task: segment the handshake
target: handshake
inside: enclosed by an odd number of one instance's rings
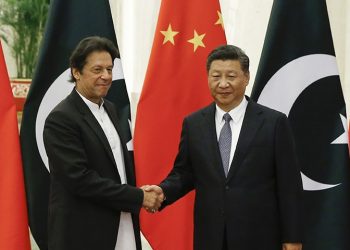
[[[162,203],[165,199],[165,197],[163,191],[159,186],[153,185],[145,185],[140,188],[143,190],[144,196],[143,203],[143,207],[147,212],[154,213],[159,209]]]

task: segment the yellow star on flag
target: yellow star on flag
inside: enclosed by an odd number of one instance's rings
[[[216,21],[215,25],[221,25],[224,30],[224,26],[223,19],[222,15],[220,11],[217,11],[218,17],[220,18]]]
[[[169,24],[168,27],[169,28],[165,31],[160,31],[164,36],[163,44],[167,43],[168,42],[172,43],[174,46],[174,37],[180,32],[174,31],[172,29],[171,24]]]
[[[199,46],[201,47],[205,47],[205,46],[202,40],[203,40],[204,36],[206,35],[205,33],[200,35],[199,36],[197,32],[196,31],[195,29],[194,32],[194,37],[192,39],[188,40],[188,42],[193,44],[194,46],[194,53]]]

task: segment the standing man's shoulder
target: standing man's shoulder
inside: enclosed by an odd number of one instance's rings
[[[279,111],[268,107],[261,104],[254,102],[256,101],[249,100],[247,108],[247,112],[249,110],[255,110],[255,111],[260,113],[268,117],[275,118],[285,117],[287,116],[283,113]]]
[[[78,112],[82,112],[81,108],[77,107],[76,100],[79,97],[77,93],[73,93],[75,92],[74,88],[73,91],[66,97],[54,107],[48,115],[46,122],[49,120],[55,120],[57,119],[64,120],[66,119],[71,120],[78,116],[77,115]]]
[[[185,120],[191,121],[195,121],[204,117],[208,116],[215,115],[215,102],[212,102],[212,103],[198,110],[191,113],[185,117]]]

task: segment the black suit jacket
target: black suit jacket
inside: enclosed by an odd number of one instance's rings
[[[215,103],[190,115],[184,119],[179,150],[172,170],[166,179],[160,184],[166,196],[163,207],[172,203],[193,189],[196,191],[194,217],[194,249],[221,250],[225,231],[229,250],[280,250],[282,242],[301,242],[300,223],[300,208],[301,180],[299,170],[297,166],[295,149],[290,126],[285,115],[253,102],[249,101],[243,122],[233,160],[227,178],[225,177],[218,145],[215,124]]]
[[[122,185],[113,154],[107,139],[102,129],[90,110],[74,88],[72,93],[52,110],[46,121],[44,129],[44,142],[49,161],[51,184],[49,204],[49,214],[48,237],[50,250],[75,250],[79,249],[90,250],[114,250],[117,238],[120,215],[121,211],[132,213],[137,248],[141,250],[138,215],[143,202],[143,192],[135,187],[135,176],[133,167],[126,147],[126,143],[119,129],[117,113],[112,103],[105,99],[104,106],[120,137],[125,163],[125,168],[128,184]]]

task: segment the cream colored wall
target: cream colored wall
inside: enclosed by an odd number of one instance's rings
[[[9,76],[10,77],[12,78],[16,76],[17,74],[15,61],[11,53],[11,51],[7,44],[1,39],[1,43],[5,59],[8,72]]]
[[[350,9],[350,0],[327,0],[328,9],[333,38],[336,54],[337,61],[345,100],[347,105],[347,115],[349,121],[350,119],[350,60],[350,15],[349,17]]]

